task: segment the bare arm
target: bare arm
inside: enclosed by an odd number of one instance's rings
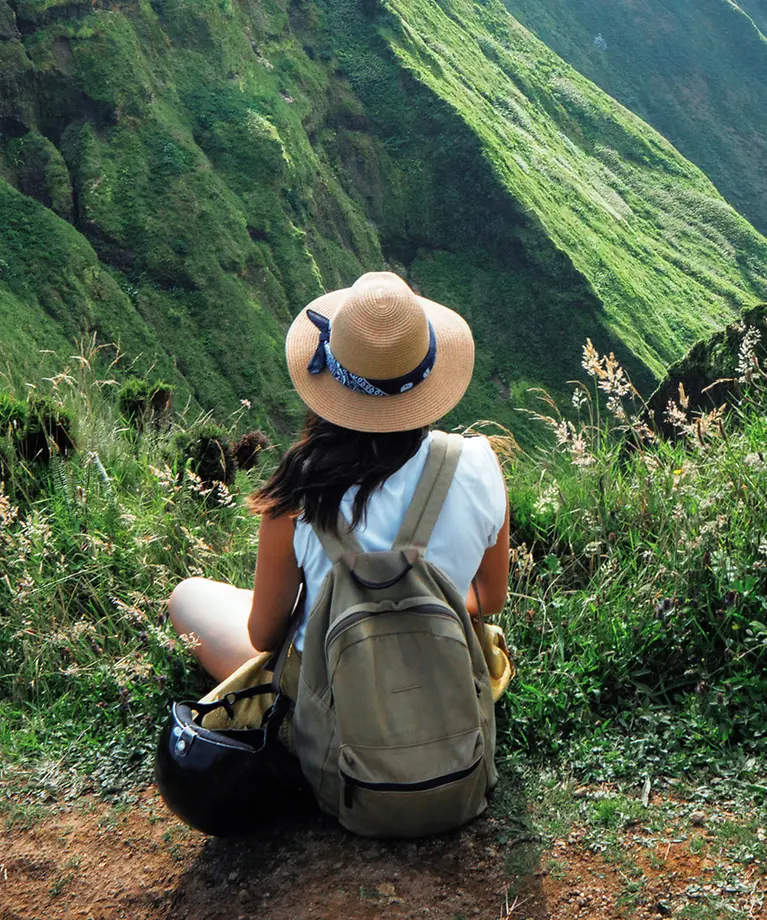
[[[486,550],[476,575],[476,580],[481,602],[483,615],[493,615],[501,612],[506,602],[510,564],[509,557],[509,508],[507,496],[505,517],[495,545]],[[470,588],[466,601],[467,611],[475,618],[479,613],[473,588]]]
[[[282,639],[302,581],[302,572],[296,562],[293,547],[294,519],[286,514],[276,518],[264,513],[259,534],[259,542],[252,607],[248,622],[248,631],[251,642],[256,649],[267,651],[275,650]]]

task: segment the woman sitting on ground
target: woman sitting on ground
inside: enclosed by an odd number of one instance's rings
[[[353,287],[321,296],[300,313],[288,333],[286,348],[290,378],[310,411],[301,438],[286,454],[271,479],[252,499],[253,510],[262,515],[253,591],[202,578],[188,578],[175,589],[170,601],[170,618],[179,634],[194,634],[198,643],[193,652],[211,676],[221,682],[260,651],[279,648],[301,584],[305,586],[304,614],[293,641],[295,652],[302,651],[306,620],[331,565],[311,527],[332,528],[341,509],[365,551],[388,549],[392,545],[427,459],[430,443],[429,426],[456,406],[471,380],[475,348],[468,324],[454,311],[415,295],[401,279],[391,273],[367,273]],[[459,464],[425,554],[459,587],[471,615],[500,613],[506,600],[509,566],[508,500],[499,466],[486,437],[466,438]]]

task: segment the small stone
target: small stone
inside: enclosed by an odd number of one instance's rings
[[[576,799],[581,799],[587,797],[589,790],[588,786],[583,786],[578,788],[574,791],[573,796]]]
[[[695,827],[701,827],[705,826],[706,816],[702,811],[697,811],[692,813],[690,817],[690,823]]]
[[[247,889],[240,889],[238,896],[239,900],[244,903],[249,900],[249,895]]]
[[[661,916],[670,916],[672,913],[672,909],[670,905],[664,901],[658,901],[655,906],[656,912]]]
[[[238,875],[236,872],[232,872],[228,875],[227,879],[230,884],[235,884],[238,880]]]

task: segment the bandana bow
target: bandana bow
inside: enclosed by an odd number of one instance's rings
[[[310,373],[314,375],[321,373],[327,365],[325,347],[330,341],[331,324],[329,319],[310,309],[307,309],[307,315],[313,324],[319,329],[320,333],[318,344],[316,349],[307,367]]]
[[[308,308],[307,316],[320,332],[318,343],[307,369],[313,376],[322,373],[326,368],[334,378],[345,387],[353,391],[365,393],[372,396],[383,397],[404,393],[425,380],[431,372],[436,358],[436,337],[432,322],[428,322],[430,338],[429,349],[425,358],[413,371],[399,377],[382,380],[372,380],[353,373],[340,364],[330,348],[331,322],[328,318]]]

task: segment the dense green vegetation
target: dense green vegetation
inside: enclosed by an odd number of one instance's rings
[[[249,400],[248,420],[280,438],[294,430],[299,407],[289,388],[282,356],[282,335],[292,315],[321,290],[351,282],[362,270],[391,266],[428,295],[460,310],[472,323],[479,343],[476,378],[455,422],[494,417],[531,439],[535,434],[516,411],[533,383],[557,389],[578,370],[580,343],[589,335],[601,350],[616,349],[644,390],[699,338],[767,296],[767,242],[727,205],[704,176],[649,127],[617,105],[517,24],[497,0],[389,0],[382,2],[307,0],[129,0],[125,3],[0,0],[0,349],[11,380],[23,382],[26,369],[52,360],[39,349],[63,350],[88,328],[131,354],[134,372],[158,374],[177,389],[177,398],[225,415]]]
[[[688,765],[703,751],[722,752],[735,743],[747,751],[763,751],[767,720],[763,685],[767,630],[765,511],[767,460],[765,456],[767,377],[761,355],[766,326],[763,312],[748,328],[735,329],[734,382],[729,401],[709,410],[692,411],[683,381],[666,404],[664,419],[672,434],[669,440],[648,424],[645,408],[614,358],[599,356],[588,343],[583,364],[592,386],[575,385],[572,401],[578,412],[578,422],[565,421],[555,405],[544,400],[539,419],[554,435],[555,447],[531,464],[519,464],[509,480],[517,543],[513,552],[511,633],[526,666],[520,687],[509,696],[512,734],[521,733],[530,747],[557,749],[588,730],[588,749],[598,754],[606,775],[634,748],[650,763]]]
[[[509,603],[502,620],[519,672],[502,707],[501,738],[506,751],[566,755],[585,773],[606,777],[643,768],[671,772],[734,749],[763,753],[767,724],[767,594],[765,588],[767,513],[767,372],[757,353],[767,328],[762,316],[736,338],[736,373],[741,382],[729,410],[692,414],[682,388],[667,411],[676,438],[666,441],[647,426],[643,410],[622,367],[587,344],[582,356],[586,380],[572,389],[576,420],[567,422],[552,399],[544,396],[534,423],[549,433],[532,455],[520,455],[507,436],[497,440],[510,492],[513,548]],[[244,498],[270,470],[277,456],[258,432],[233,444],[248,426],[244,409],[215,427],[204,417],[164,413],[162,424],[126,425],[124,396],[98,376],[96,354],[90,350],[47,385],[41,381],[29,407],[25,389],[0,399],[0,436],[5,480],[0,493],[0,639],[4,652],[0,676],[0,758],[8,771],[38,761],[40,780],[50,782],[51,763],[63,778],[74,762],[91,770],[93,782],[108,789],[149,775],[152,745],[169,698],[202,692],[205,681],[166,622],[168,593],[180,578],[197,573],[250,585],[258,543],[257,520],[246,513]],[[34,456],[19,447],[33,412],[44,416],[47,447]],[[55,445],[56,424],[68,427],[66,456]],[[129,392],[152,394],[157,387],[136,382]],[[243,449],[256,446],[256,465]]]
[[[763,233],[767,228],[767,85],[763,77],[767,69],[767,6],[763,0],[745,0],[737,3],[726,0],[593,0],[504,0],[506,6],[520,21],[575,68],[652,125],[710,177],[722,194]]]
[[[763,35],[767,36],[767,5],[764,0],[738,0],[737,6],[752,19],[757,28],[761,31]]]
[[[767,319],[767,305],[762,305],[745,312],[737,322],[695,345],[686,356],[669,367],[663,379],[648,401],[648,409],[656,426],[673,436],[673,428],[666,416],[669,401],[678,399],[680,384],[684,390],[690,411],[711,410],[737,397],[741,390],[741,379],[745,374],[750,378],[755,372],[748,367],[748,355],[763,365],[767,357],[767,343],[762,332]]]

